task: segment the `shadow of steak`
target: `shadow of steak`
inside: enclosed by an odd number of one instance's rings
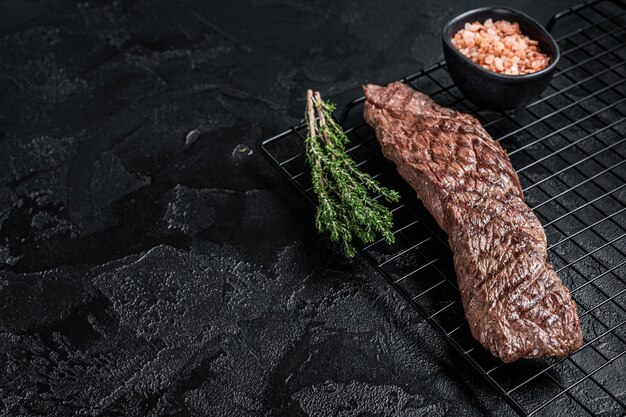
[[[486,131],[474,117],[438,105],[427,96],[401,83],[392,83],[385,87],[365,85],[364,115],[367,122],[374,128],[385,157],[394,162],[400,175],[409,183],[442,229],[447,232],[465,312],[473,337],[504,362],[547,356],[564,357],[582,345],[581,325],[571,295],[548,262],[545,233],[538,219],[525,202],[518,177],[505,151]]]

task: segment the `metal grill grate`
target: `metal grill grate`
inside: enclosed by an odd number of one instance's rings
[[[360,251],[407,301],[436,328],[507,401],[521,416],[566,409],[585,415],[624,415],[626,408],[626,3],[608,0],[596,0],[555,15],[547,26],[557,38],[562,52],[560,65],[550,86],[540,99],[517,112],[503,113],[485,111],[463,98],[450,79],[442,62],[401,80],[444,105],[476,115],[495,139],[502,142],[518,172],[527,201],[541,220],[549,241],[549,259],[577,302],[585,339],[583,347],[565,360],[545,359],[505,364],[494,358],[471,337],[462,309],[450,252],[445,235],[389,162],[384,160],[371,128],[363,123],[361,98],[349,104],[341,119],[350,139],[349,152],[361,168],[402,194],[402,201],[393,207],[396,243],[390,246],[381,241],[360,247]],[[311,203],[315,201],[303,152],[305,128],[302,124],[263,142],[261,147],[264,154]]]

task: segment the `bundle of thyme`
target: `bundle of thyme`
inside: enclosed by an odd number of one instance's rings
[[[332,103],[323,101],[319,93],[307,90],[307,110],[305,116],[308,127],[308,134],[306,140],[306,154],[311,170],[313,188],[318,200],[315,224],[320,233],[328,232],[332,241],[341,241],[345,255],[350,259],[356,252],[352,242],[355,237],[366,243],[372,243],[379,233],[388,244],[394,243],[394,236],[391,231],[393,224],[392,214],[389,209],[377,201],[375,197],[380,196],[389,202],[398,202],[400,197],[399,193],[382,186],[368,174],[360,171],[355,162],[346,152],[345,147],[349,139],[332,116],[335,107]]]

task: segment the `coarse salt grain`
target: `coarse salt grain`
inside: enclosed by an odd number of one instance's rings
[[[452,39],[453,45],[462,53],[470,59],[490,71],[512,75],[528,74],[542,70],[548,66],[550,59],[547,55],[541,52],[538,46],[538,41],[530,39],[522,33],[518,23],[512,23],[504,20],[494,21],[488,18],[482,25],[480,22],[466,23],[463,28],[457,32]]]

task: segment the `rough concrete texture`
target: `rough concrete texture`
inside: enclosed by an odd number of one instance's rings
[[[182,1],[1,1],[0,6],[0,387],[0,414],[8,416],[113,416],[445,416],[511,415],[512,411],[361,258],[349,264],[313,230],[311,209],[258,154],[257,142],[301,120],[306,87],[315,88],[341,105],[358,96],[360,83],[398,79],[440,58],[439,30],[455,14],[486,3],[479,1],[326,1],[238,0],[226,2]],[[518,0],[510,3],[542,21],[571,2]]]

